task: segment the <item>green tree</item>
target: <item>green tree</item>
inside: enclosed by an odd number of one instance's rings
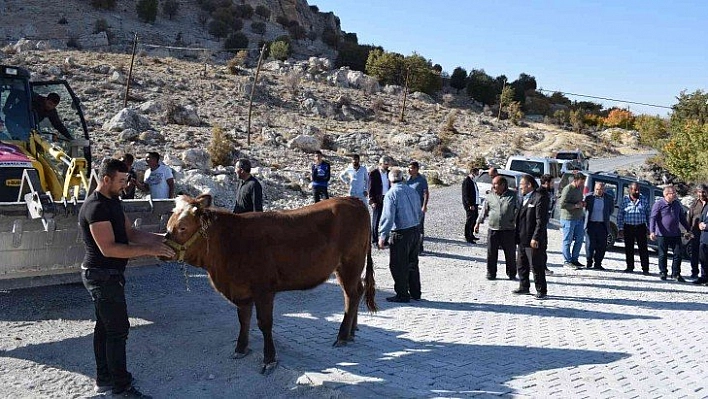
[[[585,116],[584,112],[580,109],[570,110],[569,117],[569,121],[572,126],[574,131],[579,133],[585,126]]]
[[[279,40],[272,43],[269,48],[269,53],[271,58],[283,61],[287,59],[290,54],[290,46],[288,42]]]
[[[466,87],[467,81],[467,71],[463,68],[458,66],[454,69],[452,74],[450,78],[450,86],[454,88],[458,91]]]
[[[678,177],[688,181],[704,181],[708,176],[708,166],[706,154],[706,148],[708,148],[708,124],[702,124],[697,120],[691,120],[682,125],[675,128],[671,137],[663,148],[664,161],[665,165],[670,172]]]
[[[236,32],[229,35],[224,42],[224,49],[233,53],[237,53],[240,50],[246,49],[248,47],[249,41],[247,37],[244,33],[240,32]]]
[[[388,52],[378,49],[373,49],[368,55],[365,69],[367,74],[371,76],[376,77],[380,84],[386,84],[403,85],[405,77],[404,73],[404,58],[401,54]]]
[[[511,86],[504,86],[501,93],[499,97],[499,102],[500,106],[502,109],[507,106],[511,104],[514,100],[515,94],[515,89]]]
[[[262,5],[258,5],[255,9],[255,14],[262,18],[262,19],[267,20],[270,18],[271,12],[266,6]]]
[[[520,73],[519,78],[510,84],[514,88],[515,94],[514,100],[519,102],[523,108],[524,107],[527,93],[535,91],[537,89],[537,85],[535,77],[529,75],[524,73]]]
[[[671,121],[672,127],[682,125],[687,121],[695,121],[701,125],[708,123],[708,93],[704,93],[702,90],[698,90],[688,95],[684,89],[677,98],[678,103],[672,106],[673,112],[671,116]]]
[[[553,104],[564,105],[569,107],[572,105],[571,100],[566,97],[563,93],[559,92],[553,92],[549,98],[550,103]]]
[[[662,147],[665,142],[669,137],[668,128],[668,121],[658,116],[640,115],[635,118],[634,123],[635,129],[639,131],[639,140],[640,144],[653,147],[658,149]]]
[[[252,32],[260,35],[264,35],[266,32],[266,24],[263,22],[257,21],[255,21],[251,23],[251,30]]]
[[[155,22],[158,11],[158,0],[139,0],[136,4],[136,9],[138,17],[144,22],[149,23]]]
[[[431,95],[440,90],[442,83],[440,74],[434,67],[431,61],[426,59],[422,56],[414,52],[411,56],[405,57],[403,61],[404,67],[408,72],[408,87],[411,92],[420,91]]]
[[[496,89],[496,81],[482,69],[473,69],[468,76],[467,94],[474,99],[487,105],[491,105],[496,102],[498,93]]]
[[[91,0],[90,4],[93,8],[98,9],[103,9],[110,10],[114,8],[116,3],[116,0]]]
[[[247,19],[251,19],[254,13],[254,10],[252,6],[248,4],[239,4],[234,7],[234,16],[237,18]]]
[[[177,15],[179,8],[179,3],[175,0],[164,0],[162,8],[165,15],[167,15],[169,20],[173,20],[171,19],[176,15]]]
[[[335,61],[335,68],[345,67],[349,67],[350,69],[364,72],[365,70],[368,57],[370,51],[377,48],[381,49],[380,47],[376,47],[369,45],[361,45],[349,42],[350,41],[341,41],[337,57]]]

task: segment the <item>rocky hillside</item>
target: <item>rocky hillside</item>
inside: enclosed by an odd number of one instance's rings
[[[166,163],[175,170],[180,191],[194,194],[207,189],[215,194],[218,205],[230,206],[234,167],[212,167],[207,150],[215,127],[221,127],[234,142],[233,156],[251,158],[258,167],[255,174],[265,182],[267,203],[270,208],[299,206],[309,201],[309,167],[314,149],[321,148],[332,163],[334,173],[343,170],[349,160],[347,154],[360,153],[364,164],[371,168],[382,154],[392,155],[401,166],[412,159],[419,160],[431,182],[455,183],[461,179],[470,160],[484,156],[491,164],[500,164],[511,154],[551,155],[556,149],[579,148],[594,156],[637,152],[636,137],[626,131],[578,134],[540,123],[525,122],[522,128],[485,114],[464,96],[448,94],[437,99],[418,92],[407,96],[404,121],[400,121],[403,99],[400,87],[379,87],[376,81],[359,72],[332,70],[328,60],[315,58],[300,62],[267,61],[260,75],[254,102],[251,145],[247,145],[247,110],[254,69],[242,69],[233,74],[228,67],[141,54],[135,61],[128,109],[122,109],[130,57],[124,54],[50,50],[44,51],[26,50],[20,45],[0,51],[0,63],[25,67],[31,71],[35,80],[63,78],[68,80],[82,101],[96,157],[111,157],[128,151],[141,157],[151,149],[164,154]],[[333,194],[343,194],[346,188],[336,181],[332,187]],[[136,168],[145,169],[144,161],[137,161]]]
[[[195,49],[207,49],[210,57],[229,57],[228,53],[220,53],[224,46],[223,41],[209,34],[207,28],[211,15],[200,8],[197,0],[178,0],[179,7],[176,15],[170,18],[163,13],[160,7],[155,23],[144,23],[138,18],[134,0],[117,0],[114,10],[102,10],[91,7],[89,0],[66,0],[51,2],[36,0],[0,0],[0,47],[23,38],[41,41],[44,48],[66,49],[68,45],[92,51],[130,51],[135,33],[139,38],[140,47],[145,51],[166,55],[175,50],[160,46],[174,46],[194,48],[194,51],[179,50],[182,54],[194,58],[204,57],[204,51]],[[249,48],[256,52],[260,41],[270,41],[282,35],[288,35],[288,31],[275,21],[280,17],[285,17],[290,21],[294,21],[308,33],[308,38],[293,42],[294,55],[299,58],[312,56],[335,57],[335,52],[321,41],[322,33],[326,28],[340,34],[339,20],[332,12],[324,13],[308,5],[307,0],[250,0],[236,3],[249,4],[253,9],[264,5],[270,12],[269,19],[254,15],[244,20],[241,31],[249,38]],[[252,22],[264,22],[265,34],[254,33],[250,27]],[[96,23],[102,19],[107,25],[107,31],[95,34]]]

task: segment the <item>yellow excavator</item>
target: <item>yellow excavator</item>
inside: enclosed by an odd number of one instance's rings
[[[80,281],[79,270],[84,254],[84,246],[78,224],[78,211],[86,196],[96,188],[97,177],[91,166],[91,142],[79,99],[65,80],[47,81],[32,81],[27,70],[19,67],[0,65],[0,290],[5,290]],[[123,200],[124,209],[134,223],[134,227],[155,232],[164,232],[169,215],[174,206],[174,200],[154,200],[148,199]],[[52,96],[59,99],[54,116],[47,118],[39,108],[43,100]],[[150,259],[139,259],[130,265],[156,263]]]

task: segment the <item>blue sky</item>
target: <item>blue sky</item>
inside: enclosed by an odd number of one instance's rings
[[[675,104],[677,95],[683,90],[690,92],[708,88],[708,1],[672,1],[644,0],[586,1],[437,0],[310,0],[309,4],[318,6],[322,12],[332,11],[340,18],[343,30],[357,33],[360,44],[374,44],[408,56],[414,51],[440,65],[450,74],[457,65],[467,69],[483,69],[491,76],[505,75],[514,81],[521,72],[536,77],[539,88],[667,106]],[[580,98],[568,96],[572,99],[600,102],[607,106],[629,107],[632,112],[665,115],[669,110],[630,104]]]

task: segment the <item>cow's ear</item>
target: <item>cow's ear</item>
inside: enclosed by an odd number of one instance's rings
[[[212,196],[209,194],[201,194],[196,198],[197,204],[198,202],[198,207],[202,209],[210,207],[212,203]]]

